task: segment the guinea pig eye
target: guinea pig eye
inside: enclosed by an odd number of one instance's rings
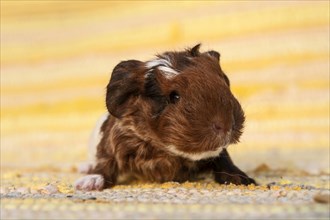
[[[178,102],[180,98],[180,96],[176,91],[172,91],[169,96],[169,99],[170,103],[174,104]]]

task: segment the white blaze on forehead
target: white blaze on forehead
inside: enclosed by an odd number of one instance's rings
[[[177,75],[178,73],[178,72],[171,68],[166,66],[159,66],[158,69],[164,72],[166,76],[170,76]]]
[[[156,59],[151,61],[149,61],[146,63],[146,67],[149,69],[153,69],[156,68],[164,73],[164,75],[166,78],[170,78],[174,77],[174,76],[179,74],[180,73],[175,70],[174,70],[170,62],[170,61],[165,58]],[[149,70],[146,75],[146,77],[150,74]]]
[[[170,67],[171,65],[171,63],[166,59],[157,59],[149,61],[146,63],[146,67],[149,68],[153,68],[159,66],[165,66]]]
[[[178,156],[180,156],[194,161],[198,161],[198,160],[210,158],[219,156],[223,149],[227,148],[227,146],[221,147],[214,151],[209,151],[198,153],[189,153],[178,150],[175,146],[171,145],[170,144],[167,148],[170,152]]]

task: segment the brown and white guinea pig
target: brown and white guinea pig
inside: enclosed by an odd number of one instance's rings
[[[231,92],[229,79],[221,69],[219,62],[220,54],[215,51],[199,52],[200,44],[190,49],[178,52],[166,52],[157,56],[154,60],[143,62],[136,60],[121,61],[114,69],[106,92],[106,105],[109,113],[100,124],[100,140],[97,145],[96,160],[93,166],[84,169],[89,174],[75,181],[75,188],[79,190],[99,190],[113,186],[123,177],[127,177],[156,182],[176,181],[181,182],[195,179],[198,175],[209,172],[213,173],[215,181],[219,183],[247,184],[256,184],[255,181],[234,165],[226,149],[228,145],[237,143],[241,135],[245,118],[244,113],[239,103]]]

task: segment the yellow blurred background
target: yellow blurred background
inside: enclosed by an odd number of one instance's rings
[[[329,1],[7,1],[1,0],[1,169],[38,169],[42,168],[65,169],[86,159],[88,138],[98,117],[106,110],[104,101],[105,89],[113,67],[122,60],[131,59],[148,60],[155,54],[168,50],[180,50],[202,42],[202,50],[214,49],[221,53],[221,65],[231,80],[233,91],[242,104],[247,116],[246,128],[240,144],[228,148],[236,162],[245,170],[252,169],[260,164],[265,163],[274,168],[297,168],[316,173],[329,171]]]

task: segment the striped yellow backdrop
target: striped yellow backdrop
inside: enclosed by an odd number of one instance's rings
[[[245,131],[240,144],[229,147],[234,159],[245,169],[251,169],[262,163],[279,168],[296,167],[312,172],[329,171],[329,1],[126,1],[1,1],[1,168],[67,168],[84,160],[87,154],[87,144],[90,133],[97,119],[105,110],[104,97],[106,85],[113,67],[122,60],[134,58],[144,60],[151,58],[155,53],[173,49],[178,50],[191,46],[197,43],[203,43],[202,50],[213,49],[221,52],[221,63],[232,82],[234,92],[241,102],[246,112],[247,120]]]

